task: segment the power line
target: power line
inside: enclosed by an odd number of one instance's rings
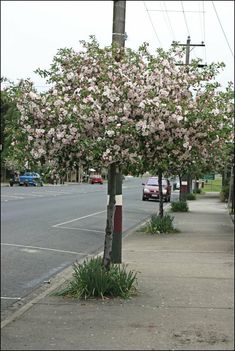
[[[164,20],[166,24],[166,27],[167,25],[169,29],[169,23],[166,17],[166,14],[164,8],[163,10],[163,6],[162,1],[159,1],[161,9],[162,9]]]
[[[186,10],[183,12],[188,13],[201,13],[204,11],[192,10]],[[148,9],[149,12],[162,12],[165,10],[155,9]],[[182,12],[182,10],[167,10],[167,12]]]
[[[165,1],[163,1],[163,4],[166,15],[170,29],[170,30],[172,34],[173,40],[175,41],[174,31],[173,30],[170,19],[168,13]],[[162,2],[160,0],[160,6]]]
[[[167,27],[169,28],[169,32],[171,32],[171,27],[170,29],[169,21],[166,15],[166,11],[164,10],[163,9],[163,5],[161,0],[160,2],[159,2],[162,9],[164,20],[165,22]]]
[[[205,17],[203,12],[204,11],[200,11],[202,5],[203,6],[203,10],[204,10],[204,1],[200,1],[198,2],[199,14],[199,19],[201,32],[201,36],[203,40],[204,44],[205,42],[205,25],[204,21]],[[202,54],[204,57],[204,61],[206,61],[205,53],[205,49],[203,50],[202,48]],[[203,13],[203,15],[200,14]]]
[[[185,13],[184,8],[182,0],[181,2],[182,10],[184,17],[185,22],[188,33],[189,36],[190,34],[190,33],[187,22]]]
[[[201,35],[203,39],[203,20],[201,14],[199,14],[199,19],[200,23]],[[200,8],[200,2],[199,0],[198,4],[199,10]]]
[[[204,43],[206,42],[206,38],[205,23],[205,12],[204,5],[204,1],[202,1],[203,15],[203,31],[204,35],[203,39]],[[205,49],[204,53],[205,51],[205,55],[204,59],[206,63],[207,62],[207,58],[206,47],[205,45]]]
[[[203,40],[205,43],[205,16],[204,3],[206,2],[202,1],[203,13],[203,31],[204,37],[203,35]]]
[[[226,35],[220,20],[216,9],[213,1],[212,0],[212,4],[218,20],[223,33],[228,46],[233,57],[234,57],[234,54],[231,48]]]
[[[156,30],[154,26],[150,15],[146,5],[145,2],[146,1],[143,1],[145,8],[149,18],[151,24],[155,34],[160,45],[161,46],[162,46],[161,42],[157,34]]]

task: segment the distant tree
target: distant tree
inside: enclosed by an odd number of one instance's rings
[[[223,63],[213,64],[202,69],[198,67],[198,61],[194,61],[191,67],[177,67],[174,49],[168,55],[160,49],[158,57],[146,53],[149,59],[148,72],[152,70],[151,81],[146,80],[142,94],[143,98],[141,105],[148,113],[144,113],[144,118],[137,122],[140,137],[142,142],[144,170],[148,169],[159,176],[159,187],[160,199],[159,214],[163,217],[163,202],[161,181],[163,174],[185,174],[199,168],[200,164],[205,166],[218,164],[225,155],[223,148],[227,140],[232,139],[232,132],[233,122],[232,118],[234,109],[231,99],[231,86],[223,93],[216,90],[220,85],[212,82],[222,67]]]
[[[19,170],[24,168],[24,164],[25,156],[24,146],[26,142],[26,138],[20,124],[20,114],[16,106],[16,104],[11,98],[10,94],[6,91],[2,90],[1,93],[1,136],[2,150],[1,154],[2,164],[3,165],[10,170]]]
[[[231,83],[229,83],[225,91],[218,90],[219,85],[216,83],[204,82],[203,87],[198,90],[194,98],[194,103],[195,107],[188,117],[185,127],[190,131],[187,142],[191,147],[190,152],[186,158],[179,158],[175,169],[181,178],[184,174],[188,174],[198,176],[210,172],[221,172],[230,157],[230,151],[234,136],[233,134],[234,124],[233,118],[234,116],[234,94]]]

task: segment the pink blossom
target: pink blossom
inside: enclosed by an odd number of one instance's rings
[[[30,98],[33,100],[37,99],[38,97],[39,96],[35,93],[31,91],[29,94]]]

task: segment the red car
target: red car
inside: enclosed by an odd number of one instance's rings
[[[158,178],[156,177],[150,177],[145,185],[145,183],[141,184],[144,185],[142,199],[143,201],[151,199],[154,199],[159,200],[159,187]],[[163,200],[167,202],[170,202],[171,194],[171,187],[170,182],[168,179],[164,178],[162,180],[162,190]]]
[[[103,180],[101,176],[99,175],[92,175],[90,178],[90,183],[93,184],[97,183],[102,184],[103,184]]]

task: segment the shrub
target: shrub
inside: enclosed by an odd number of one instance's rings
[[[188,205],[186,201],[178,201],[176,202],[172,202],[171,205],[171,210],[174,212],[188,212],[189,210]]]
[[[222,186],[222,188],[220,194],[220,198],[222,202],[224,202],[228,200],[229,196],[229,185],[226,185]]]
[[[153,214],[150,219],[147,223],[144,229],[145,232],[155,234],[163,233],[167,233],[178,232],[178,230],[173,227],[173,221],[174,217],[172,217],[167,214],[162,217],[159,216],[159,215]]]
[[[194,188],[193,193],[197,194],[201,194],[202,193],[202,189],[200,188],[196,189],[195,190]]]
[[[128,298],[136,291],[137,280],[136,275],[133,271],[126,272],[126,265],[117,265],[111,264],[110,270],[106,270],[102,263],[102,257],[97,257],[89,260],[85,260],[82,264],[76,263],[73,266],[74,270],[73,277],[68,286],[62,290],[52,294],[56,296],[69,296],[84,299],[99,297],[104,298],[103,296]]]
[[[186,196],[186,199],[189,200],[196,200],[196,195],[192,193],[188,193]]]

